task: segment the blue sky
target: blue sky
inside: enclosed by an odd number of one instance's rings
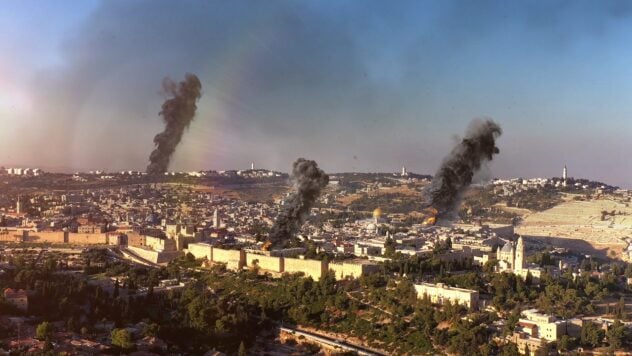
[[[179,170],[244,168],[253,160],[258,166],[287,171],[298,155],[314,159],[327,171],[396,171],[403,163],[413,171],[432,174],[473,117],[493,117],[505,130],[498,143],[501,152],[490,166],[495,177],[559,176],[567,163],[570,175],[600,180],[623,186],[632,186],[632,166],[627,161],[632,131],[632,48],[632,4],[624,1],[394,1],[3,1],[0,8],[0,164],[20,164],[65,169],[144,169],[154,136],[160,129],[161,80],[167,76],[179,81],[189,71],[201,77],[204,92],[198,114],[174,158],[172,168]]]

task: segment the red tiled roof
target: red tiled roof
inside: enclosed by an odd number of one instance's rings
[[[521,327],[525,328],[529,328],[533,330],[537,329],[537,325],[535,323],[531,323],[527,322],[519,321],[518,324]]]

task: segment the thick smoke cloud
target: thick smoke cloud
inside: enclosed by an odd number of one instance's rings
[[[614,133],[606,128],[626,122],[613,100],[624,103],[625,95],[594,98],[600,111],[580,110],[584,115],[575,115],[577,98],[594,96],[595,88],[589,84],[607,77],[614,92],[625,93],[630,82],[615,74],[626,70],[614,45],[627,38],[624,24],[630,20],[632,2],[523,2],[507,6],[507,2],[419,1],[347,1],[325,2],[278,0],[274,2],[245,0],[219,1],[167,0],[98,0],[90,14],[79,16],[72,2],[30,8],[30,15],[43,12],[42,21],[53,17],[64,23],[69,9],[75,19],[57,35],[37,25],[37,16],[23,21],[0,21],[0,79],[0,116],[7,117],[0,133],[1,164],[25,164],[53,171],[104,170],[134,170],[146,168],[152,138],[163,126],[154,116],[163,99],[155,92],[165,74],[177,79],[187,70],[197,74],[204,85],[204,97],[198,102],[198,113],[209,120],[196,120],[173,156],[170,170],[227,169],[245,167],[254,159],[258,166],[278,170],[290,165],[285,152],[292,151],[326,163],[327,171],[395,171],[402,162],[418,173],[433,173],[447,149],[440,140],[465,124],[454,118],[468,112],[484,112],[508,118],[502,126],[514,136],[502,148],[513,158],[496,162],[496,173],[503,176],[559,175],[560,165],[582,166],[584,176],[603,177],[618,167],[619,183],[629,185],[632,166],[625,163],[626,139],[622,129]],[[590,123],[595,115],[608,119],[609,125],[586,127],[562,142],[558,140],[576,120]],[[539,117],[543,133],[537,136],[524,134],[524,117]],[[25,93],[25,103],[13,111],[12,86]],[[325,135],[345,143],[345,155],[321,138]],[[582,70],[594,60],[608,64],[595,71]],[[535,105],[556,96],[556,106]],[[586,140],[582,135],[611,138],[616,133],[616,139]],[[41,142],[56,143],[42,151]],[[575,121],[559,121],[561,113]],[[488,57],[501,47],[502,56]],[[577,152],[575,161],[567,157],[569,152]],[[28,32],[36,33],[28,43]],[[114,136],[119,144],[110,144]]]
[[[189,126],[195,115],[197,107],[197,101],[201,95],[201,83],[197,76],[192,74],[186,73],[185,80],[177,84],[167,77],[163,82],[163,90],[173,97],[164,102],[160,114],[163,118],[166,125],[164,131],[155,136],[154,141],[156,147],[150,156],[150,163],[147,168],[148,174],[159,174],[167,171],[171,157],[182,138],[185,129]]]
[[[479,121],[475,120],[471,124],[465,136],[444,161],[435,175],[430,190],[431,205],[442,215],[449,214],[456,206],[462,193],[471,184],[475,173],[480,170],[483,163],[492,159],[494,154],[498,154],[499,150],[496,146],[496,140],[502,132],[500,126],[492,120]]]
[[[323,170],[319,169],[316,161],[300,158],[293,163],[292,175],[291,178],[293,182],[295,190],[286,200],[270,232],[269,239],[274,246],[279,246],[296,235],[316,200],[320,196],[322,189],[329,183],[329,177]]]

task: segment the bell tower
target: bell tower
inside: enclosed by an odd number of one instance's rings
[[[524,242],[522,237],[521,235],[518,239],[516,247],[515,256],[515,263],[514,270],[517,271],[521,271],[524,267],[524,251],[525,253]]]

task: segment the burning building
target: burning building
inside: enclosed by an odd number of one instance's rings
[[[294,162],[291,177],[295,189],[285,201],[277,218],[270,232],[268,241],[265,248],[269,248],[273,246],[281,246],[296,236],[314,204],[329,181],[329,177],[323,170],[319,169],[316,161],[300,158]]]
[[[430,225],[436,223],[437,216],[448,216],[454,213],[462,195],[472,182],[475,173],[479,171],[484,163],[492,160],[494,155],[500,153],[496,145],[496,140],[502,131],[499,125],[493,121],[489,120],[475,120],[471,123],[465,136],[452,150],[444,160],[434,177],[431,185],[427,193],[430,201],[430,207],[424,210],[426,218],[424,223]]]

